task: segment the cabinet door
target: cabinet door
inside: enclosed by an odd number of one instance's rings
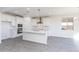
[[[1,14],[1,21],[6,21],[6,19],[5,15]]]
[[[10,23],[13,18],[12,16],[8,15],[6,15],[5,19],[6,17],[6,21],[10,21]]]
[[[23,20],[21,19],[24,19],[20,17],[16,17],[17,23],[18,24],[23,24]]]
[[[11,21],[11,16],[9,15],[2,14],[1,17],[1,21]]]

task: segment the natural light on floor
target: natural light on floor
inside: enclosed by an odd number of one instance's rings
[[[74,40],[79,40],[79,33],[78,33],[73,36]]]

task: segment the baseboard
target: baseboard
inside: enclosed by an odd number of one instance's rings
[[[61,38],[70,39],[74,39],[69,37],[65,37],[55,36],[47,36],[50,37],[56,37]]]

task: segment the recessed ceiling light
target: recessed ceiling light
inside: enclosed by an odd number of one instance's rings
[[[16,13],[19,11],[17,10],[15,11],[13,12]]]
[[[30,8],[27,8],[26,11],[28,14],[30,12]]]
[[[27,8],[27,11],[31,10],[29,9],[31,8]]]

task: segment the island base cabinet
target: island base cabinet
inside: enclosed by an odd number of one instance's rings
[[[33,33],[30,33],[26,32],[28,33],[23,33],[23,40],[26,40],[35,42],[45,44],[47,44],[47,38],[46,34]]]

